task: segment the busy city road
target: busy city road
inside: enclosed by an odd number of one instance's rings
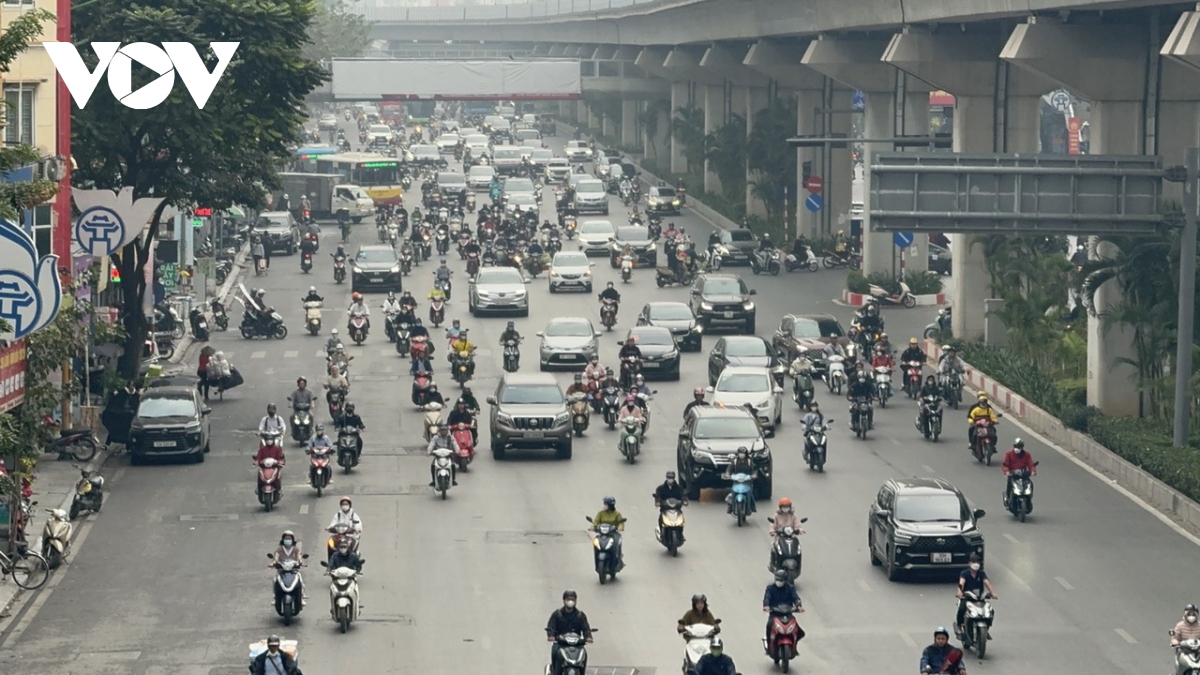
[[[1002,450],[1019,434],[1040,464],[1034,512],[1027,524],[1019,524],[1001,508],[1002,474],[969,458],[961,414],[950,411],[941,443],[924,442],[913,428],[915,404],[902,398],[875,413],[875,430],[865,442],[850,437],[845,401],[818,385],[818,400],[834,424],[825,474],[811,473],[800,459],[799,410],[786,398],[783,425],[771,444],[775,462],[773,499],[742,529],[724,512],[724,492],[710,491],[687,508],[686,543],[675,560],[654,540],[653,490],[675,466],[676,429],[693,387],[706,385],[705,362],[716,337],[705,335],[701,353],[685,353],[681,382],[653,382],[652,423],[639,463],[627,465],[616,448],[618,434],[594,423],[566,462],[542,452],[515,452],[500,462],[484,450],[444,502],[431,492],[419,414],[409,402],[408,364],[385,338],[378,309],[383,295],[367,295],[375,324],[364,346],[351,346],[351,397],[366,422],[364,462],[320,499],[306,483],[305,456],[289,441],[282,500],[276,512],[264,513],[254,494],[255,431],[269,401],[284,410],[299,375],[319,387],[329,327],[344,329],[350,286],[333,284],[329,254],[337,244],[336,227],[326,226],[312,275],[300,274],[298,256],[274,256],[269,276],[243,279],[247,287],[262,287],[291,330],[285,341],[244,340],[235,332],[241,306],[229,304],[235,329],[211,339],[243,373],[247,383],[212,403],[213,450],[204,464],[129,467],[124,456],[108,462],[109,498],[74,559],[52,584],[0,624],[0,671],[61,675],[239,675],[246,670],[246,645],[274,632],[297,640],[305,673],[541,673],[549,653],[543,630],[564,589],[573,588],[597,633],[589,664],[622,673],[675,673],[685,647],[674,630],[693,593],[705,593],[722,626],[727,652],[745,675],[773,672],[761,646],[769,541],[765,519],[780,496],[790,496],[806,523],[804,571],[797,585],[807,611],[798,617],[807,634],[795,666],[800,673],[912,673],[935,627],[954,621],[953,585],[947,580],[890,582],[867,560],[867,508],[885,479],[903,476],[938,476],[953,482],[986,516],[981,523],[987,542],[986,566],[998,593],[994,639],[983,665],[968,653],[971,673],[1139,673],[1168,666],[1167,632],[1191,598],[1176,580],[1196,545],[1094,476],[1004,420],[999,429]],[[324,533],[341,494],[350,495],[364,522],[363,618],[343,636],[328,616],[327,584],[316,561],[324,558]],[[784,312],[832,312],[847,326],[852,310],[833,303],[844,283],[841,271],[756,277],[737,268],[757,294],[758,334],[769,337]],[[271,605],[272,574],[265,560],[285,529],[294,529],[313,559],[306,576],[310,600],[295,626],[283,628]],[[460,318],[479,347],[473,391],[480,401],[493,392],[501,372],[498,339],[508,319],[468,317],[464,265],[453,253],[454,291],[446,319]],[[686,299],[686,288],[657,288],[651,270],[637,270],[631,284],[621,284],[604,258],[595,258],[596,290],[614,279],[623,297],[616,330],[601,337],[602,363],[616,366],[617,342],[645,301]],[[598,586],[584,516],[595,514],[609,494],[627,519],[625,569],[613,584]],[[544,276],[531,284],[531,317],[514,319],[524,337],[522,371],[536,369],[537,332],[556,315],[599,319],[595,294],[548,294]],[[934,318],[930,308],[886,311],[887,331],[900,347]],[[305,334],[300,299],[311,284],[326,298],[325,328],[319,338]],[[404,280],[426,315],[434,265],[427,261]],[[676,220],[701,247],[713,226],[687,211]],[[459,391],[445,374],[444,342],[433,360],[439,385],[449,400]],[[374,226],[356,225],[349,250],[375,240]],[[612,221],[628,211],[612,197]],[[479,436],[486,440],[486,403]],[[558,374],[565,389],[572,374]]]

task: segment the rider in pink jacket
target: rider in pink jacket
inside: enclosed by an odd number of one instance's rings
[[[1200,612],[1194,604],[1188,604],[1185,608],[1183,617],[1177,624],[1172,633],[1171,646],[1176,647],[1183,641],[1195,639],[1200,639]]]

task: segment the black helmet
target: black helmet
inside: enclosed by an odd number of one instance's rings
[[[774,576],[776,581],[788,581],[788,571],[780,569],[775,572]]]
[[[673,471],[667,471],[664,478],[668,481],[676,481],[676,473]]]
[[[577,599],[577,594],[575,590],[571,589],[568,589],[563,591],[562,598],[563,600],[572,599]]]
[[[969,563],[976,563],[981,562],[981,558],[978,553],[972,553],[969,557]]]
[[[1015,439],[1013,444],[1014,448],[1024,448],[1025,444],[1024,440],[1019,437]]]

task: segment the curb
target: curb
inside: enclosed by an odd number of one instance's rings
[[[226,280],[218,291],[216,296],[224,305],[228,298],[241,273],[245,268],[245,262],[249,249],[249,242],[246,242],[236,255],[234,261],[233,268],[227,276]],[[188,351],[194,342],[194,338],[190,332],[185,332],[184,337],[180,339],[171,358],[166,361],[172,364],[180,364],[186,357]],[[212,325],[212,314],[206,306],[205,315]]]
[[[945,293],[931,294],[915,295],[917,302],[917,306],[939,306],[946,303],[947,297]],[[853,293],[843,288],[841,301],[844,305],[854,307],[860,307],[864,305],[869,296],[865,294]]]
[[[1110,480],[1130,495],[1139,499],[1165,515],[1171,523],[1176,523],[1192,534],[1200,535],[1200,504],[1130,462],[1085,434],[1068,428],[1059,420],[1043,409],[1030,403],[965,361],[966,371],[966,384],[987,393],[996,404],[1030,430],[1057,444],[1060,450],[1077,463]],[[923,344],[923,349],[932,366],[936,365],[941,346],[935,341],[926,339]]]

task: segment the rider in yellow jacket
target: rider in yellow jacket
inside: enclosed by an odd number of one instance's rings
[[[989,431],[989,436],[995,448],[996,437],[995,426],[998,421],[998,416],[994,408],[992,408],[986,393],[979,391],[977,403],[970,409],[967,416],[969,425],[968,432],[969,447],[973,448],[975,437],[975,422],[981,418],[988,418],[992,425]]]

